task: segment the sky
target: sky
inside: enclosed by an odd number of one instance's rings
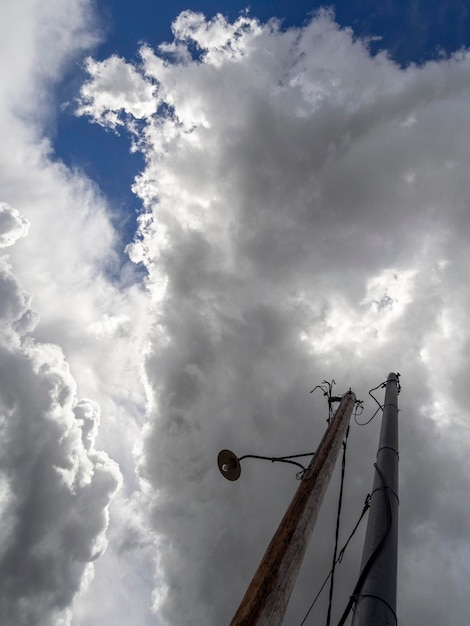
[[[329,411],[321,391],[309,392],[324,380],[335,380],[335,394],[352,389],[364,403],[364,422],[377,408],[367,392],[393,372],[401,372],[398,620],[411,626],[468,625],[470,426],[465,388],[469,374],[470,160],[470,28],[468,8],[462,2],[341,2],[334,6],[297,3],[132,3],[48,0],[5,0],[0,7],[0,131],[0,431],[0,622],[9,626],[214,626],[229,622],[297,486],[294,467],[246,459],[239,482],[225,482],[217,468],[217,451],[228,447],[240,455],[280,456],[314,451],[324,432]],[[286,626],[300,624],[331,566],[340,466],[333,477],[285,617]],[[347,539],[371,488],[381,415],[365,426],[351,424],[340,545]],[[338,622],[358,577],[365,526],[363,521],[336,575],[332,622]],[[326,619],[325,592],[304,623],[313,624]]]

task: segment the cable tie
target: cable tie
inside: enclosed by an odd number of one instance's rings
[[[351,599],[364,598],[370,597],[378,600],[384,603],[390,610],[393,615],[396,624],[398,625],[398,620],[395,611],[388,601],[386,600],[382,597],[375,594],[367,593],[363,593],[365,594],[355,594],[351,596]]]

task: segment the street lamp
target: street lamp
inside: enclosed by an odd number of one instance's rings
[[[298,466],[302,470],[296,474],[301,482],[288,508],[264,555],[239,607],[229,626],[280,626],[309,540],[313,530],[321,503],[332,473],[356,400],[355,394],[350,390],[342,396],[338,409],[328,421],[328,428],[315,454],[311,453],[281,457],[268,457],[253,455],[245,455],[239,458],[231,450],[222,450],[218,456],[218,467],[224,478],[234,482],[239,478],[241,471],[240,461],[247,458],[258,458],[271,461],[287,462]],[[291,460],[303,456],[314,456],[306,469],[299,461]]]
[[[227,480],[234,481],[240,477],[241,469],[240,462],[245,459],[252,458],[266,460],[273,462],[282,462],[295,465],[301,468],[301,471],[296,474],[297,479],[301,480],[307,469],[304,465],[291,459],[309,456],[314,456],[315,452],[279,457],[271,457],[256,455],[244,455],[238,458],[233,452],[227,449],[224,449],[219,452],[217,461],[220,472]]]

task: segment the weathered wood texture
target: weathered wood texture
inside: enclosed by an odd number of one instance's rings
[[[229,626],[276,626],[281,625],[307,546],[314,528],[320,507],[334,468],[356,399],[355,393],[349,391],[344,396],[321,442],[316,454],[313,458],[280,524],[267,549],[238,609]]]

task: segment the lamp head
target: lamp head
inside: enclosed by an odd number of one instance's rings
[[[222,475],[228,480],[234,481],[238,479],[241,472],[241,468],[239,460],[235,454],[231,451],[225,449],[219,452],[217,461],[219,469]]]

